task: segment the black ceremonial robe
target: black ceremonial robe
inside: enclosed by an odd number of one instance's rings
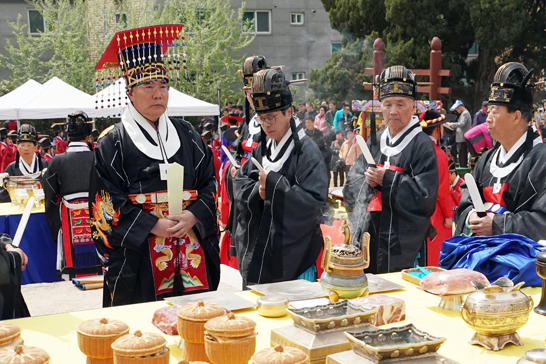
[[[542,143],[541,138],[534,126],[528,128],[527,132],[506,156],[507,158],[503,163],[500,143],[480,157],[472,173],[486,207],[497,214],[493,218],[493,235],[508,233],[520,234],[536,241],[544,239],[546,235],[546,145]],[[466,188],[456,211],[455,218],[457,223],[455,235],[459,235],[463,232],[469,214],[474,207]]]
[[[89,258],[85,268],[75,267],[70,263],[67,267],[63,245],[63,238],[60,232],[62,228],[61,210],[63,201],[70,202],[81,199],[87,203],[89,196],[89,188],[91,171],[93,167],[94,155],[85,142],[71,142],[66,153],[59,154],[49,162],[49,167],[45,172],[42,181],[45,197],[45,211],[46,217],[53,241],[58,243],[58,255],[57,270],[65,274],[103,273],[96,255],[94,247],[90,244],[91,249],[87,249]],[[70,236],[70,226],[65,231]],[[89,240],[89,233],[81,232],[85,234]],[[84,227],[89,228],[86,221]],[[71,255],[76,253],[71,250]]]
[[[10,163],[6,168],[4,172],[11,176],[24,176],[35,173],[44,169],[48,167],[48,162],[41,158],[36,155],[35,158],[34,168],[31,170],[26,169],[26,168],[21,166],[21,168],[18,160]],[[11,199],[7,190],[0,186],[0,203],[11,202]],[[41,176],[36,179],[41,182]],[[18,156],[17,159],[22,158]]]
[[[328,182],[322,156],[316,144],[303,133],[300,133],[301,145],[301,155],[294,148],[278,172],[270,171],[266,181],[266,198],[264,202],[259,194],[259,172],[252,162],[245,163],[235,176],[233,184],[238,212],[238,224],[235,236],[238,262],[244,285],[268,283],[293,280],[314,265],[323,245],[323,239],[320,227],[323,208],[326,202]],[[263,166],[261,143],[251,153]]]
[[[366,160],[361,153],[350,171],[343,192],[345,205],[352,209],[351,220],[354,244],[359,246],[362,233],[367,231],[371,234],[370,247],[370,266],[367,271],[373,273],[386,273],[413,267],[418,254],[429,233],[431,217],[435,209],[438,189],[438,178],[436,154],[428,136],[423,132],[415,116],[405,129],[400,132],[396,138],[392,138],[387,127],[377,133],[377,141],[372,145],[369,139],[367,144],[377,165],[387,167],[382,185],[372,188],[367,184],[364,174],[367,168]]]
[[[30,314],[21,292],[21,257],[19,253],[5,250],[5,246],[11,243],[11,238],[6,234],[1,234],[0,237],[0,320],[14,319],[16,318],[29,317]]]
[[[110,200],[106,196],[107,208],[103,213],[107,214],[105,223],[109,225],[108,229],[99,231],[92,223],[94,241],[105,266],[105,288],[103,305],[110,306],[158,300],[169,294],[155,295],[148,237],[158,218],[144,211],[141,205],[135,204],[128,198],[128,194],[143,194],[167,190],[167,181],[160,178],[160,164],[165,163],[161,156],[167,153],[169,163],[176,162],[184,167],[184,190],[198,190],[197,200],[187,207],[199,220],[193,228],[205,253],[205,265],[207,273],[208,290],[216,290],[219,283],[220,271],[216,208],[216,187],[214,167],[210,148],[206,146],[199,135],[188,122],[178,119],[171,119],[174,129],[166,129],[175,135],[167,135],[169,141],[179,140],[179,146],[171,150],[168,144],[159,149],[150,135],[139,124],[140,132],[146,138],[141,144],[149,143],[154,146],[155,157],[151,157],[143,152],[134,142],[123,122],[117,124],[100,138],[95,149],[95,167],[91,174],[90,197],[90,211],[96,199],[102,199],[101,193],[109,193]],[[131,109],[135,119],[137,112],[131,103],[126,110]],[[190,293],[199,293],[198,289]],[[133,128],[132,133],[139,132]]]

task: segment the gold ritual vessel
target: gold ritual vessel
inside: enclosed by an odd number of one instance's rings
[[[340,299],[349,299],[368,295],[368,281],[364,269],[368,268],[370,255],[369,248],[370,236],[367,232],[362,234],[361,241],[362,250],[354,245],[350,244],[351,238],[351,232],[346,219],[340,229],[345,236],[344,243],[332,246],[332,242],[329,237],[325,237],[322,264],[324,271],[320,279],[320,282],[323,288],[328,294],[332,302],[336,302]]]

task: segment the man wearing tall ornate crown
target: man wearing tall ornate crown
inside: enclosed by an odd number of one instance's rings
[[[546,163],[546,148],[535,126],[527,123],[532,120],[534,83],[532,78],[533,72],[520,63],[510,62],[501,66],[496,73],[490,91],[487,121],[489,133],[498,143],[479,159],[472,173],[488,212],[485,217],[478,217],[468,191],[464,191],[455,215],[457,225],[455,234],[498,235],[508,233],[520,234],[536,241],[543,239],[546,234],[546,174],[544,170]]]
[[[97,83],[103,85],[124,76],[129,101],[121,117],[121,122],[104,131],[95,148],[95,167],[92,173],[89,204],[93,239],[105,267],[104,306],[154,301],[169,296],[216,290],[220,275],[217,231],[215,174],[211,151],[193,127],[185,120],[169,118],[166,111],[169,97],[169,75],[180,71],[185,54],[180,45],[185,43],[183,25],[162,25],[129,30],[117,33],[97,65]],[[180,215],[169,215],[168,208],[166,171],[175,162],[184,167],[183,191],[184,209]]]

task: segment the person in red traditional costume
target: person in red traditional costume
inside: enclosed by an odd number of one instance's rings
[[[93,239],[105,268],[104,307],[160,300],[166,297],[216,290],[219,283],[220,269],[216,199],[216,186],[212,152],[192,125],[185,120],[168,118],[166,111],[169,95],[169,80],[185,70],[185,34],[183,25],[160,25],[122,31],[116,34],[96,67],[98,74],[97,85],[109,76],[116,79],[123,76],[126,82],[129,101],[119,123],[106,129],[99,138],[95,150],[95,162],[91,177],[89,206]],[[184,167],[183,189],[182,194],[184,209],[180,215],[169,215],[167,184],[167,170],[174,162]]]
[[[456,117],[452,114],[446,115],[441,114],[436,110],[428,110],[420,115],[420,124],[425,134],[429,135],[430,139],[432,140],[438,163],[439,186],[435,212],[431,218],[431,223],[436,231],[436,235],[427,245],[427,266],[438,266],[441,247],[443,242],[451,236],[453,220],[452,219],[453,215],[449,179],[448,158],[445,152],[438,145],[442,137],[443,125],[445,123],[454,121]]]
[[[43,177],[42,183],[45,196],[45,214],[52,235],[53,241],[57,242],[57,271],[61,274],[68,274],[73,277],[77,274],[101,273],[102,270],[91,235],[90,219],[88,206],[90,177],[93,166],[93,154],[88,145],[93,122],[83,111],[77,111],[68,115],[66,124],[68,137],[70,142],[66,153],[61,154],[53,158]],[[44,139],[49,143],[49,138],[42,138]]]
[[[11,138],[8,137],[8,133],[7,129],[3,128],[0,131],[0,172],[4,172],[7,166],[11,163],[15,161],[16,155],[16,148],[12,148],[13,144],[11,141]]]
[[[455,211],[461,199],[463,190],[461,186],[465,181],[456,173],[456,169],[454,160],[450,157],[448,167],[449,165],[449,172],[450,190],[452,205],[452,210]]]
[[[488,236],[510,233],[522,235],[536,241],[543,239],[546,233],[546,147],[535,126],[527,124],[532,120],[533,100],[533,70],[528,70],[523,64],[511,62],[503,65],[498,69],[494,77],[489,98],[488,115],[486,120],[491,137],[497,141],[494,147],[480,157],[472,173],[487,211],[486,217],[479,217],[469,193],[465,190],[456,212],[455,217],[457,224],[455,235],[466,234],[474,234]]]
[[[63,138],[63,134],[64,134],[60,126],[56,124],[52,124],[52,129],[54,130],[55,136],[55,137],[52,144],[54,146],[56,155],[66,152],[68,146],[68,142],[66,142]]]
[[[42,138],[38,142],[40,149],[39,148],[40,156],[49,163],[53,158],[53,156],[51,153],[51,149],[52,145],[50,139],[46,137]]]

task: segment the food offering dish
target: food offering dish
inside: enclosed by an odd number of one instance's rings
[[[348,329],[354,326],[373,322],[379,309],[370,307],[352,305],[347,299],[340,302],[298,309],[287,309],[295,325],[311,332],[319,332],[336,329],[344,328]]]
[[[417,358],[424,355],[437,352],[447,338],[435,337],[416,328],[412,323],[408,325],[389,329],[371,330],[367,330],[357,333],[345,333],[345,335],[350,342],[354,352],[375,363],[379,363],[383,359],[391,359]]]

